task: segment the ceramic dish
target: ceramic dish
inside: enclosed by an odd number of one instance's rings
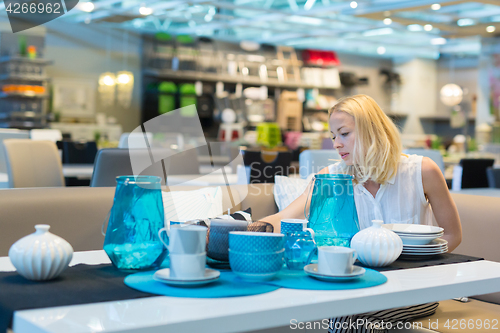
[[[406,245],[426,245],[430,243],[439,237],[439,235],[433,236],[422,237],[418,237],[406,236],[398,235],[401,239],[403,243],[403,247]]]
[[[358,278],[364,275],[366,271],[364,268],[357,266],[353,266],[353,270],[351,274],[335,275],[325,275],[318,272],[318,264],[310,264],[304,267],[305,273],[312,277],[316,278],[316,279],[329,282],[333,282],[346,281]]]
[[[407,247],[403,248],[403,251],[410,251],[417,252],[421,251],[422,252],[434,252],[444,250],[442,249],[446,249],[449,247],[446,245],[443,246],[435,248],[411,248]]]
[[[167,269],[162,269],[157,271],[153,276],[153,280],[160,282],[170,285],[179,286],[195,286],[207,284],[217,280],[220,276],[220,272],[216,270],[209,269],[205,269],[205,276],[202,278],[185,279],[173,278],[170,277],[170,268],[165,268]]]
[[[381,226],[397,233],[402,232],[400,233],[415,234],[435,234],[440,233],[444,231],[444,229],[440,227],[426,225],[412,224],[385,224]]]
[[[431,252],[427,251],[404,251],[403,250],[402,255],[430,255],[446,253],[449,250],[446,248],[438,250],[436,250]]]
[[[446,240],[439,238],[432,240],[430,243],[422,245],[403,245],[403,248],[436,248],[440,247],[447,246],[448,242]]]

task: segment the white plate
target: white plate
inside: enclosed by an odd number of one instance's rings
[[[437,253],[423,254],[419,253],[415,254],[404,254],[402,253],[398,259],[403,259],[416,260],[421,259],[425,260],[432,256],[434,256],[442,254],[443,253]]]
[[[158,270],[153,276],[153,280],[171,285],[180,286],[193,286],[206,284],[217,280],[220,276],[220,271],[211,269],[205,269],[205,276],[202,278],[198,278],[184,279],[174,278],[170,277],[170,268]]]
[[[439,237],[443,235],[445,233],[443,232],[435,233],[421,234],[413,233],[409,233],[395,232],[396,234],[401,236],[416,237],[424,237],[435,236],[439,236]]]
[[[408,249],[424,249],[439,248],[447,246],[448,242],[446,240],[438,238],[433,240],[429,243],[424,245],[409,245],[403,244],[403,250]]]
[[[424,249],[415,249],[403,248],[402,252],[438,252],[446,249],[447,251],[448,247],[446,246],[438,248]]]
[[[399,232],[413,234],[413,233],[420,234],[434,234],[439,233],[444,231],[444,229],[439,227],[426,225],[412,224],[385,224],[381,226],[395,232]]]
[[[343,281],[355,279],[360,277],[364,275],[366,271],[364,268],[357,266],[353,266],[353,270],[351,274],[335,275],[326,275],[318,273],[318,264],[308,264],[304,268],[305,273],[317,279],[329,282]]]
[[[403,236],[399,235],[403,243],[403,246],[408,245],[412,246],[421,245],[426,245],[430,243],[434,240],[440,237],[438,236],[418,237],[407,236]]]
[[[443,248],[445,249],[442,249],[434,251],[404,251],[403,250],[402,255],[429,255],[445,253],[448,251],[448,248]]]

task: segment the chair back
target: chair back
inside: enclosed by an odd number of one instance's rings
[[[274,183],[274,175],[283,175],[287,177],[292,158],[292,154],[289,152],[267,151],[243,151],[243,157],[244,165],[250,167],[250,184],[261,183]]]
[[[478,188],[489,187],[487,175],[486,171],[488,167],[492,167],[494,164],[494,159],[462,159],[460,162],[460,166],[462,167],[461,188]]]
[[[181,152],[174,152],[167,148],[143,149],[131,149],[112,148],[108,149],[102,149],[98,151],[94,164],[94,168],[90,186],[97,187],[116,186],[116,177],[126,175],[134,175],[131,160],[131,156],[138,161],[150,161],[154,160],[157,162],[145,162],[149,165],[139,174],[157,176],[162,179],[161,184],[165,185],[165,179],[168,175],[185,174],[199,174],[199,164],[197,156],[196,149],[192,149]],[[161,158],[165,156],[169,156],[166,158]]]
[[[329,149],[313,150],[304,150],[299,156],[299,171],[301,179],[306,179],[309,175],[313,173],[318,173],[322,169],[341,160],[341,158],[337,151],[333,149]]]
[[[442,155],[440,151],[439,150],[435,150],[420,148],[409,148],[403,150],[404,155],[405,154],[411,155],[413,154],[427,157],[434,161],[438,166],[443,174],[444,176],[445,171],[445,167]]]
[[[65,184],[60,157],[55,143],[51,141],[37,141],[22,139],[6,139],[4,143],[6,155],[7,167],[7,171],[9,179],[9,187],[13,188],[32,187],[57,187],[64,186]]]
[[[3,144],[3,140],[8,139],[29,139],[30,137],[29,131],[25,130],[13,129],[0,129],[0,173],[7,173],[7,169],[6,156],[5,149]]]
[[[488,181],[488,184],[490,188],[500,188],[500,169],[491,167],[488,167],[486,170],[487,177]]]

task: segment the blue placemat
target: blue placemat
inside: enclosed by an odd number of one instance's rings
[[[330,282],[321,281],[311,277],[302,271],[295,271],[284,268],[280,272],[276,278],[265,283],[270,285],[293,289],[320,290],[336,290],[355,289],[371,287],[383,284],[387,281],[387,277],[384,275],[372,269],[365,268],[366,272],[362,277],[348,281]]]
[[[279,286],[264,284],[249,283],[240,279],[231,271],[222,271],[219,279],[214,282],[196,287],[175,287],[153,280],[154,271],[137,273],[127,276],[124,281],[126,285],[134,289],[144,292],[166,296],[200,298],[217,298],[228,297],[245,296],[261,294],[273,291],[279,289]]]

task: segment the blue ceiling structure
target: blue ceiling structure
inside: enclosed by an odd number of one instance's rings
[[[478,56],[481,38],[494,36],[500,32],[500,0],[478,0],[474,1],[452,0],[253,0],[225,0],[219,1],[197,0],[184,1],[172,0],[168,1],[106,0],[80,1],[79,6],[59,19],[84,24],[99,23],[122,29],[146,33],[165,32],[174,35],[185,35],[202,36],[229,42],[251,41],[259,43],[328,50],[382,57],[414,56],[435,59],[444,54],[464,56]]]

